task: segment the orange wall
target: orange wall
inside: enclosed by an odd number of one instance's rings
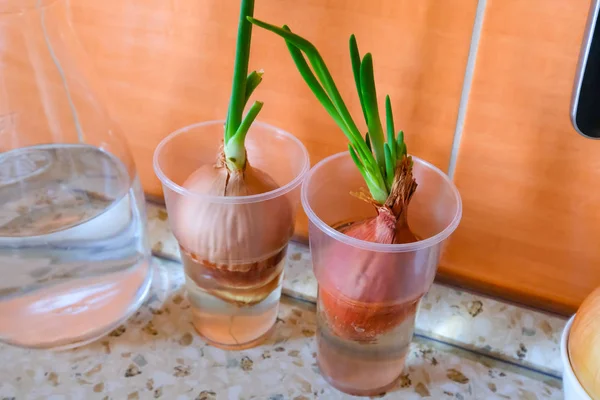
[[[569,119],[570,101],[580,47],[590,2],[586,0],[488,0],[465,125],[460,148],[455,179],[464,201],[464,219],[453,238],[440,275],[451,281],[478,287],[485,291],[565,313],[572,312],[600,281],[600,143],[584,138],[575,132]]]
[[[239,2],[218,0],[142,0],[118,1],[72,0],[72,15],[75,27],[106,84],[112,102],[111,107],[130,141],[144,186],[148,192],[158,194],[161,189],[151,167],[152,152],[157,143],[171,131],[194,122],[225,117],[231,83]],[[382,107],[385,94],[390,94],[398,126],[406,132],[409,149],[445,169],[448,162],[467,57],[476,0],[450,0],[441,2],[434,0],[382,0],[349,2],[345,0],[261,0],[256,2],[255,16],[280,25],[285,23],[317,45],[358,121],[362,118],[349,61],[348,40],[351,33],[356,33],[361,52],[373,52],[376,78]],[[333,152],[347,150],[346,139],[306,86],[294,66],[282,39],[255,27],[253,37],[251,67],[265,69],[264,80],[254,96],[266,102],[259,118],[286,130],[301,138],[309,150],[313,164]]]

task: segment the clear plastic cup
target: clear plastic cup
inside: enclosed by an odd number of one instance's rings
[[[224,121],[210,121],[187,126],[169,135],[157,146],[154,156],[154,169],[162,183],[170,226],[178,242],[185,271],[187,295],[192,306],[193,323],[197,331],[208,342],[224,349],[240,349],[254,346],[267,337],[275,323],[281,294],[285,258],[288,243],[294,231],[295,218],[299,202],[301,184],[310,167],[308,154],[302,143],[292,135],[267,124],[255,122],[245,138],[248,164],[263,177],[268,174],[273,189],[259,194],[228,196],[214,191],[214,182],[193,186],[189,184],[200,171],[209,172],[216,165],[223,139]],[[244,173],[249,182],[249,166]]]
[[[311,169],[302,187],[302,204],[309,219],[309,237],[314,271],[319,285],[317,308],[317,360],[322,374],[331,385],[344,392],[355,395],[375,395],[388,390],[403,371],[405,358],[413,335],[418,302],[429,289],[434,279],[443,243],[457,227],[461,218],[462,207],[459,193],[447,175],[432,165],[414,156],[413,173],[418,185],[408,209],[408,224],[419,240],[408,244],[381,244],[356,239],[341,233],[335,228],[376,215],[375,207],[349,194],[367,186],[347,151],[325,158]]]

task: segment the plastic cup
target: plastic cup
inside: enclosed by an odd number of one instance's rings
[[[377,215],[373,206],[351,195],[366,185],[347,151],[325,158],[311,169],[302,187],[302,204],[309,219],[309,238],[314,271],[319,285],[317,308],[317,360],[322,374],[332,386],[349,394],[365,396],[375,395],[387,391],[402,373],[407,352],[413,335],[418,302],[429,289],[434,279],[443,243],[457,227],[461,218],[462,207],[459,193],[447,175],[432,165],[414,156],[413,173],[418,185],[408,210],[408,224],[420,241],[406,244],[381,244],[356,239],[341,233],[336,227]]]
[[[292,135],[267,124],[254,122],[246,137],[247,160],[251,167],[269,175],[278,187],[263,193],[240,196],[229,196],[186,186],[194,173],[200,169],[209,170],[216,165],[223,138],[224,121],[209,121],[188,126],[174,132],[159,143],[154,154],[154,169],[162,183],[170,226],[178,242],[185,272],[187,295],[190,300],[194,327],[208,343],[226,349],[241,349],[254,346],[267,337],[275,323],[280,299],[287,246],[294,231],[294,223],[300,195],[300,186],[310,166],[308,153],[302,143]]]

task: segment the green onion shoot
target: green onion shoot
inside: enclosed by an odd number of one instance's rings
[[[249,17],[248,20],[257,26],[277,34],[285,40],[290,54],[300,74],[318,100],[340,128],[349,141],[348,149],[353,161],[363,177],[369,193],[360,192],[358,196],[374,205],[378,212],[378,216],[369,220],[356,222],[345,230],[345,234],[365,240],[381,243],[403,243],[417,241],[407,224],[406,212],[410,200],[416,189],[417,184],[412,174],[412,158],[408,155],[403,131],[396,132],[390,98],[386,95],[385,104],[385,133],[378,105],[372,54],[368,53],[361,58],[355,36],[351,35],[349,43],[350,60],[367,132],[363,135],[345,104],[321,55],[312,43],[291,31],[287,26],[280,27]]]

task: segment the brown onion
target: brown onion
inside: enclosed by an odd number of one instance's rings
[[[385,255],[375,260],[368,258],[354,260],[352,267],[343,265],[335,261],[337,250],[334,246],[329,253],[332,261],[328,263],[329,267],[324,273],[323,279],[328,282],[325,286],[339,289],[335,292],[319,291],[320,302],[333,330],[340,336],[355,340],[371,341],[378,335],[392,329],[416,311],[417,298],[401,304],[393,303],[405,283],[398,277],[403,276],[397,269],[402,266],[387,262]],[[406,212],[411,198],[417,186],[412,174],[411,158],[405,157],[397,171],[391,194],[384,205],[379,205],[363,195],[358,195],[376,206],[378,215],[374,217],[354,223],[339,231],[349,236],[366,241],[385,244],[397,244],[414,242],[418,239],[412,232],[407,222]],[[409,253],[405,255],[409,264],[413,255]]]
[[[179,198],[174,211],[175,224],[179,226],[177,239],[183,252],[204,268],[186,268],[190,277],[198,282],[208,276],[222,286],[247,290],[243,293],[239,291],[236,295],[227,291],[217,290],[213,293],[227,300],[238,302],[255,303],[267,296],[273,289],[268,283],[274,280],[282,271],[281,258],[294,226],[291,204],[285,195],[263,202],[241,203],[232,203],[213,201],[187,196]],[[224,197],[256,195],[277,189],[279,185],[266,173],[249,165],[242,171],[230,171],[224,166],[202,166],[184,182],[183,187],[195,193]],[[247,289],[262,288],[257,294]]]

